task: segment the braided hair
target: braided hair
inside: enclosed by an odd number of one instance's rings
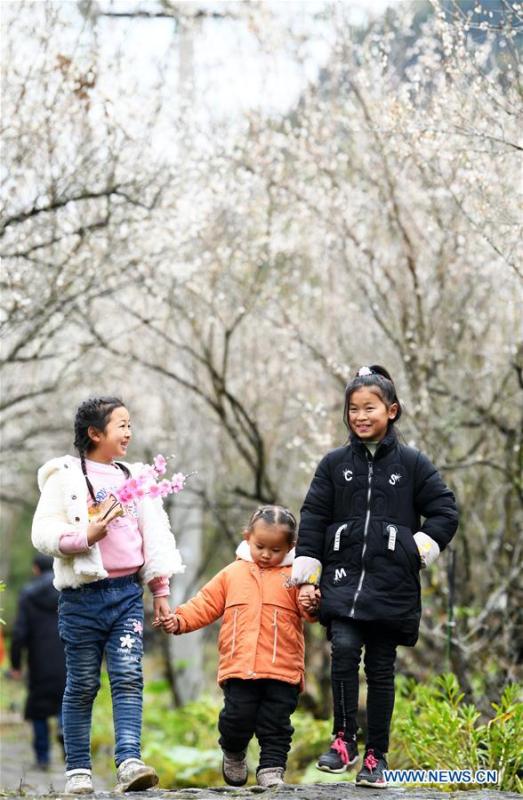
[[[288,509],[282,506],[276,505],[265,505],[257,508],[251,516],[246,530],[250,533],[253,529],[255,523],[261,519],[269,525],[285,525],[288,529],[288,544],[293,546],[296,536],[297,522],[293,513]]]
[[[90,496],[95,504],[97,502],[92,484],[87,475],[87,470],[85,461],[86,456],[93,447],[93,443],[88,432],[89,427],[93,427],[102,432],[105,430],[111,415],[114,410],[125,405],[118,397],[98,397],[86,400],[77,409],[74,422],[74,445],[79,453],[82,471],[85,478]],[[114,462],[125,474],[127,479],[131,476],[127,467],[119,462]]]
[[[395,386],[391,377],[387,370],[383,367],[379,365],[371,365],[367,367],[361,367],[356,375],[348,384],[345,391],[344,424],[350,429],[348,421],[348,410],[351,396],[357,390],[363,387],[370,387],[380,397],[387,407],[395,403],[398,408],[397,413],[394,419],[389,421],[389,427],[400,419],[402,412],[402,408],[398,398]]]

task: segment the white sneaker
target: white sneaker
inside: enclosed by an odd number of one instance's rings
[[[129,758],[122,762],[117,769],[117,776],[118,782],[115,788],[116,792],[142,791],[153,787],[157,785],[159,781],[158,776],[154,768],[146,765],[141,759],[133,758]]]
[[[66,777],[67,779],[64,790],[64,794],[88,794],[94,791],[91,774],[91,770],[87,769],[74,769],[66,772]]]
[[[222,773],[225,781],[228,785],[238,787],[246,784],[248,776],[248,770],[246,756],[246,749],[237,753],[233,753],[228,751],[222,750],[223,754],[222,769]]]
[[[268,767],[270,768],[259,769],[256,776],[258,785],[265,788],[283,785],[284,783],[283,777],[284,773],[284,769],[281,767]]]

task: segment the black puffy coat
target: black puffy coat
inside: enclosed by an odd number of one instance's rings
[[[53,571],[46,571],[27,584],[20,593],[18,612],[13,631],[11,647],[11,664],[14,669],[21,669],[23,651],[27,649],[29,690],[25,711],[25,719],[41,719],[58,714],[61,708],[66,676],[64,648],[59,636],[57,617],[58,593],[53,585]]]
[[[421,452],[398,442],[395,432],[392,428],[379,445],[373,457],[360,439],[353,437],[349,444],[329,452],[320,462],[302,507],[296,555],[316,558],[322,563],[320,621],[327,626],[334,617],[383,623],[399,644],[413,645],[417,641],[421,611],[419,571],[422,565],[413,534],[421,530],[436,541],[442,551],[450,541],[457,529],[458,517],[454,495],[444,483],[435,467]]]

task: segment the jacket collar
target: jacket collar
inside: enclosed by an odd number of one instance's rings
[[[251,555],[249,546],[247,540],[243,540],[236,549],[236,554],[237,558],[243,560],[254,563],[253,559]],[[282,562],[276,566],[278,567],[289,566],[293,564],[295,553],[295,548],[292,548],[286,555]]]
[[[393,426],[392,426],[379,444],[374,455],[374,459],[382,458],[396,446],[398,442],[398,438]],[[363,440],[358,437],[354,434],[351,434],[350,443],[354,450],[364,457],[366,458],[369,452]]]
[[[83,482],[83,475],[80,464],[80,459],[66,454],[65,456],[53,458],[40,467],[37,474],[38,486],[41,492],[50,475],[57,471],[66,469],[64,475],[68,475],[70,480],[75,480],[80,476]],[[130,470],[132,476],[139,474],[143,469],[145,465],[140,462],[133,463],[121,462]]]

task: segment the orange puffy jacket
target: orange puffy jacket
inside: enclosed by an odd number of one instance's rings
[[[261,569],[252,560],[247,542],[242,542],[237,550],[238,559],[224,568],[200,590],[196,596],[176,609],[179,625],[179,633],[194,631],[211,623],[223,616],[218,643],[219,650],[218,683],[222,683],[229,678],[254,679],[269,678],[300,685],[300,691],[304,684],[304,640],[302,615],[310,621],[314,621],[298,607],[296,587],[288,588],[286,583],[291,574],[293,549],[279,566]]]

